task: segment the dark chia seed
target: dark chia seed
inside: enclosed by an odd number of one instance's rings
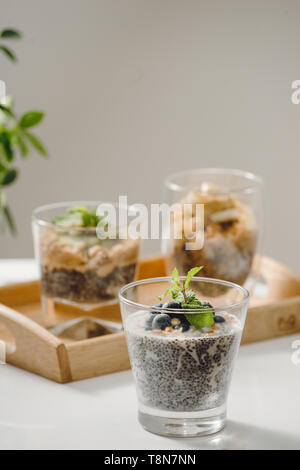
[[[45,267],[42,267],[41,284],[43,294],[50,297],[65,299],[76,302],[87,302],[91,303],[103,300],[116,298],[119,290],[122,286],[133,281],[135,275],[136,263],[115,268],[107,277],[100,277],[93,271],[80,272],[75,270],[57,269],[49,270]]]
[[[241,329],[222,323],[219,334],[195,336],[185,336],[177,337],[173,335],[165,336],[130,326],[127,330],[128,347],[133,371],[137,384],[139,398],[144,405],[169,411],[191,411],[209,409],[220,406],[225,402],[234,360],[240,341]]]

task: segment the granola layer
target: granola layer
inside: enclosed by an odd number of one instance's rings
[[[42,290],[45,295],[77,302],[86,302],[91,303],[117,297],[120,287],[129,282],[133,282],[139,253],[139,241],[130,239],[101,241],[96,237],[95,231],[88,230],[79,232],[75,230],[62,231],[49,227],[41,233],[40,250],[41,276]]]
[[[191,207],[190,211],[183,216],[179,211],[175,214],[172,222],[174,230],[178,229],[178,223],[182,225],[182,239],[173,239],[168,259],[170,265],[177,266],[182,275],[194,266],[204,266],[200,274],[207,277],[218,278],[240,284],[244,283],[250,272],[256,248],[257,238],[257,228],[255,218],[252,210],[235,196],[228,194],[205,194],[190,192],[185,199],[181,201],[182,204],[189,203]],[[200,249],[186,250],[186,243],[196,241],[195,235],[191,237],[188,227],[195,229],[196,204],[204,204],[204,245]]]

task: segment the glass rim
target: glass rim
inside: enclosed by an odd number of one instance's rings
[[[79,227],[75,226],[67,227],[60,227],[52,222],[47,221],[42,217],[42,213],[48,210],[59,208],[66,208],[74,206],[78,206],[82,205],[96,207],[101,204],[109,204],[117,208],[122,208],[127,209],[130,214],[130,210],[134,213],[131,215],[135,215],[135,204],[128,205],[128,206],[120,204],[117,202],[105,201],[77,200],[75,201],[67,201],[52,203],[47,204],[39,206],[34,209],[32,213],[32,221],[37,223],[42,226],[60,228],[64,230],[69,229],[73,231],[83,232],[92,231],[96,231],[97,227]]]
[[[240,301],[230,304],[218,306],[213,306],[213,311],[221,312],[222,311],[231,309],[245,305],[248,303],[250,294],[247,289],[237,284],[227,281],[211,278],[194,276],[191,281],[200,281],[212,284],[218,284],[224,286],[233,288],[243,294],[244,298]],[[141,285],[162,282],[170,282],[173,278],[170,276],[165,276],[161,277],[151,278],[134,281],[124,286],[120,289],[118,294],[120,302],[148,311],[153,310],[153,306],[142,304],[128,299],[124,297],[124,293],[131,288]],[[159,307],[155,307],[155,311],[162,312],[168,312],[182,314],[187,313],[191,314],[207,312],[207,308],[187,309],[175,309]],[[180,276],[180,280],[182,281],[186,280],[186,276]]]
[[[229,175],[241,177],[245,179],[245,185],[231,191],[229,188],[229,192],[236,194],[245,194],[251,193],[257,191],[258,186],[263,186],[263,180],[260,176],[248,171],[238,169],[222,168],[212,168],[199,168],[176,172],[169,175],[164,179],[164,186],[171,190],[176,191],[181,191],[185,189],[188,189],[188,185],[181,184],[171,181],[181,176],[188,176],[192,174],[205,175]],[[219,192],[210,191],[209,194],[228,194],[228,191],[217,191]],[[247,181],[253,184],[246,184]]]

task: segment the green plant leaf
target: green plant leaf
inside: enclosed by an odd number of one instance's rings
[[[45,157],[48,157],[48,153],[42,142],[34,135],[33,134],[28,132],[24,132],[24,134],[33,147],[42,155]]]
[[[27,157],[29,154],[29,150],[24,140],[20,135],[17,135],[15,136],[16,140],[16,145],[18,146],[22,157]]]
[[[1,177],[1,173],[5,172],[7,169],[5,165],[0,161],[0,179]]]
[[[9,185],[15,181],[17,177],[18,173],[16,169],[12,168],[11,169],[7,169],[0,178],[0,185],[5,186]]]
[[[4,156],[7,162],[11,162],[14,158],[13,148],[12,145],[11,139],[11,135],[10,133],[6,131],[2,131],[0,134],[0,143],[2,144],[2,148]]]
[[[187,275],[184,283],[184,287],[186,290],[189,286],[191,280],[193,276],[194,276],[204,267],[202,266],[200,267],[195,267],[190,270]]]
[[[13,113],[11,109],[6,106],[5,106],[2,104],[0,104],[0,110],[10,117],[16,119],[16,117],[14,113]]]
[[[40,123],[44,117],[44,113],[39,111],[29,111],[22,116],[19,122],[20,127],[24,128],[28,128],[33,127]]]
[[[6,205],[3,209],[3,213],[5,217],[7,223],[9,227],[10,231],[13,235],[16,235],[17,231],[15,222],[11,212],[8,206]]]
[[[0,45],[0,49],[11,61],[16,62],[17,62],[17,58],[12,50],[6,47],[7,46]]]
[[[0,212],[3,212],[3,210],[6,205],[6,194],[4,190],[2,189],[0,189]]]
[[[14,29],[10,28],[5,28],[7,29],[3,29],[0,33],[0,38],[11,39],[21,39],[22,35],[22,33]]]

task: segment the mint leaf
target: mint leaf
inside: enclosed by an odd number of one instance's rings
[[[200,300],[197,299],[195,293],[192,289],[186,290],[189,286],[191,280],[203,267],[195,267],[190,270],[187,275],[183,286],[181,286],[179,273],[177,268],[173,268],[171,283],[171,288],[167,289],[165,293],[157,298],[160,300],[164,299],[170,292],[173,300],[181,304],[181,307],[186,310],[196,309],[201,310],[201,313],[189,314],[190,313],[184,314],[190,324],[199,329],[212,326],[214,323],[214,317],[212,308],[203,305]]]
[[[180,279],[178,270],[175,266],[174,270],[173,268],[172,277],[171,287],[172,285],[172,291],[176,292],[181,290]]]
[[[70,214],[79,213],[87,213],[88,211],[86,207],[82,206],[74,206],[76,207],[69,208],[67,212]]]
[[[52,223],[60,227],[78,227],[82,226],[82,221],[81,214],[77,213],[69,213],[59,216],[52,220]]]
[[[195,298],[190,301],[190,302],[181,304],[183,305],[181,306],[186,309],[191,309],[202,308],[202,303],[197,299]]]
[[[210,310],[210,312],[197,314],[185,314],[185,316],[190,324],[194,326],[195,328],[199,329],[203,328],[208,327],[208,328],[214,325],[214,319],[213,314]]]
[[[86,212],[82,214],[82,221],[84,226],[87,227],[95,227],[97,226],[99,221],[99,217],[92,213]]]
[[[98,215],[99,219],[97,226],[105,227],[108,226],[108,218],[105,216],[99,216]]]
[[[204,309],[206,310],[202,312],[197,314],[185,314],[185,316],[190,324],[199,329],[206,327],[210,327],[210,326],[214,325],[214,320],[213,311],[210,307],[206,306],[203,307],[202,303],[197,299],[195,297],[191,302],[187,304],[183,304],[182,307],[185,309]]]
[[[188,303],[194,302],[192,301],[196,298],[195,293],[193,290],[190,290],[186,292],[186,298]]]
[[[173,300],[180,303],[184,302],[184,297],[182,292],[180,291],[172,291],[172,296]]]
[[[55,224],[64,227],[78,226],[81,227],[97,227],[99,223],[103,226],[106,226],[108,222],[106,217],[96,216],[96,209],[92,208],[89,210],[83,206],[73,207],[68,209],[67,213],[57,217],[51,222]]]
[[[186,277],[186,279],[184,283],[184,289],[187,289],[189,286],[191,280],[193,276],[194,276],[204,267],[202,266],[200,267],[195,267],[191,269],[188,273]]]
[[[171,289],[167,289],[164,294],[160,295],[162,296],[157,296],[158,301],[159,300],[163,300],[171,291]]]
[[[178,269],[175,267],[172,272],[172,277],[173,281],[179,284],[180,284],[180,279]]]

